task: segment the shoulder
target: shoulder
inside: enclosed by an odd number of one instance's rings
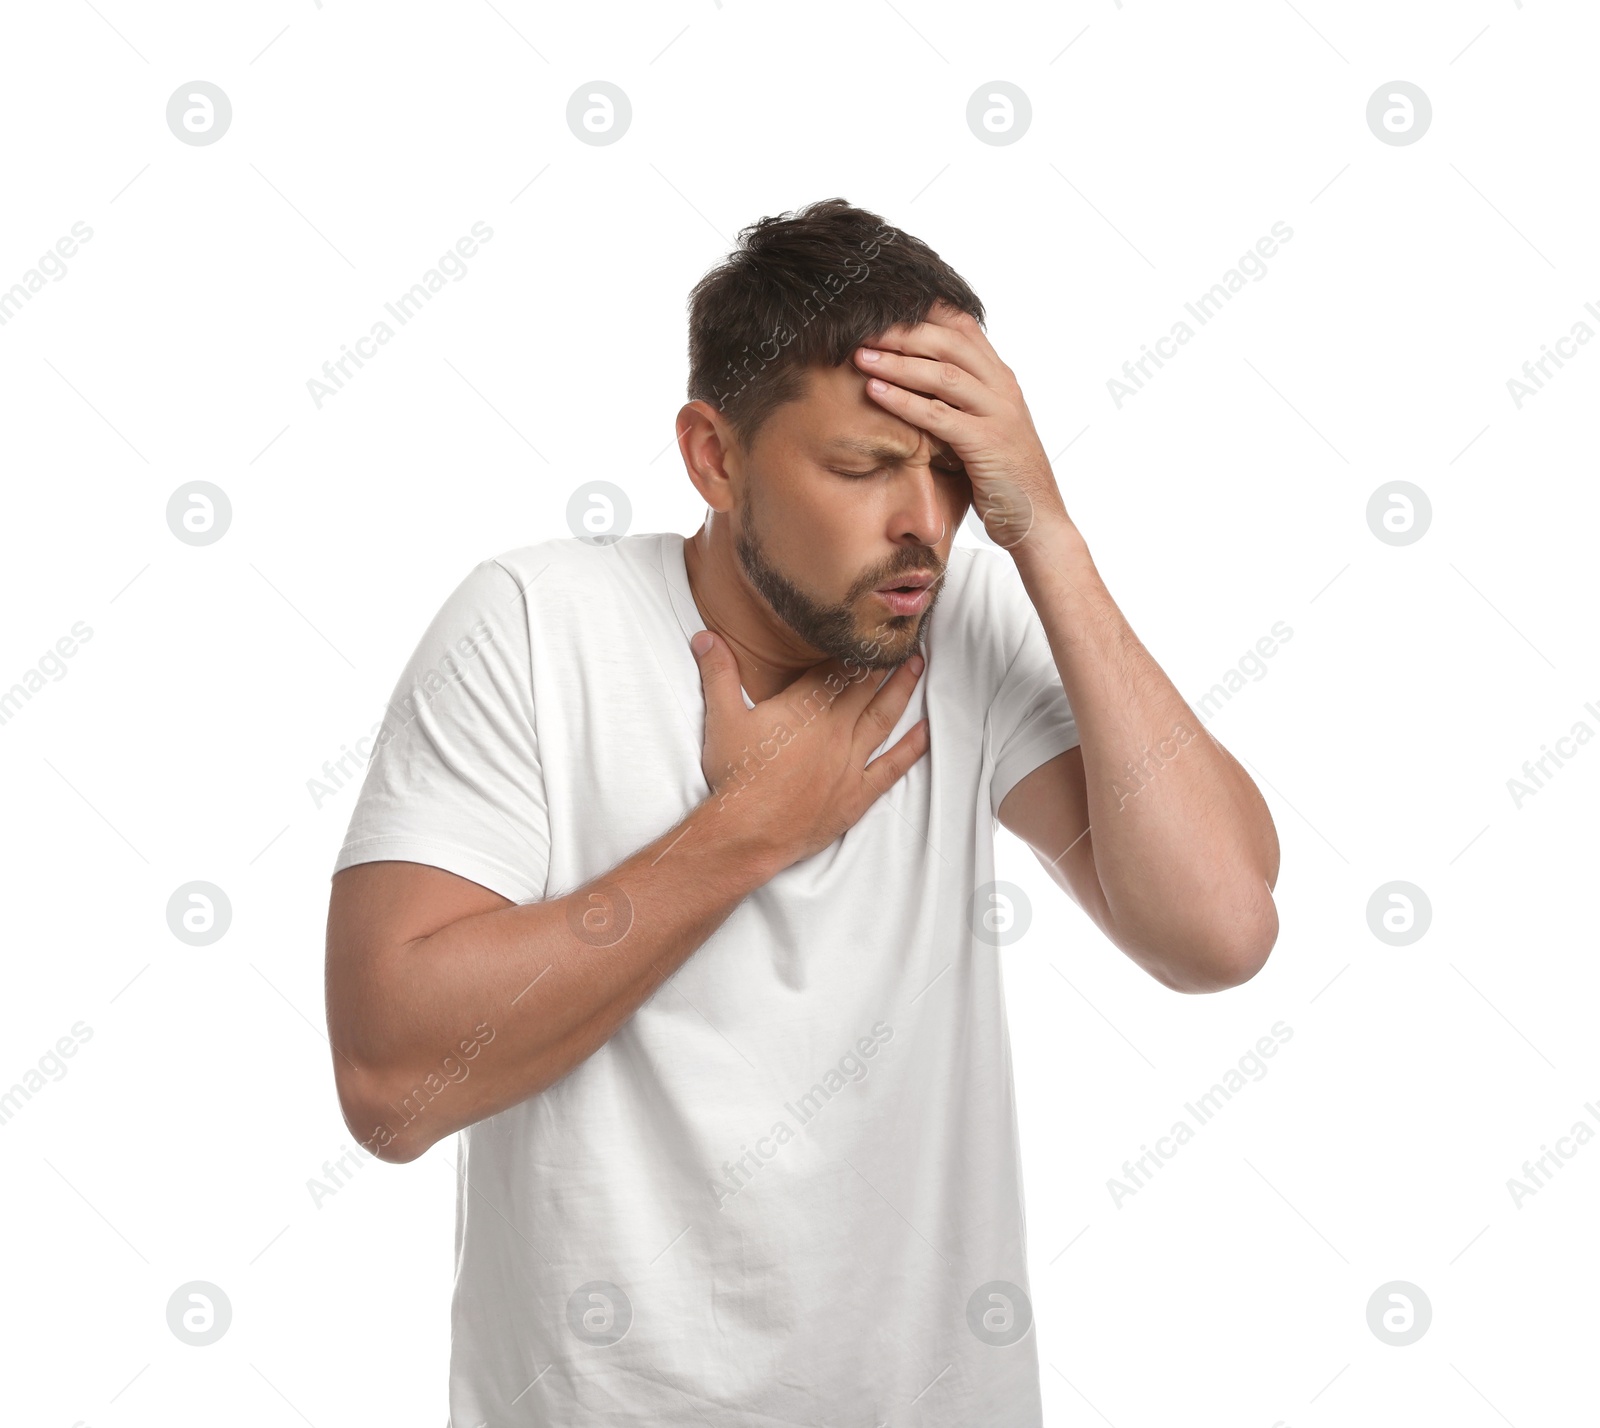
[[[506,550],[485,559],[483,563],[499,565],[511,575],[533,578],[550,572],[562,578],[593,581],[605,579],[605,572],[619,568],[659,570],[665,541],[684,539],[668,533],[652,532],[623,536],[601,545],[575,536],[554,537]]]
[[[1023,637],[1033,607],[1013,560],[1005,551],[967,546],[952,546],[947,564],[946,588],[941,597],[938,614],[949,606],[949,636],[953,643],[988,648],[1003,647],[1008,654],[1014,654]]]
[[[1004,550],[955,545],[948,556],[946,581],[929,630],[930,660],[957,672],[951,696],[987,708],[1003,686],[1027,640],[1030,620],[1037,618],[1013,560]]]
[[[627,535],[602,545],[573,536],[553,537],[501,551],[482,560],[465,578],[480,589],[500,588],[515,598],[522,611],[558,608],[600,598],[617,587],[617,581],[661,580],[663,542],[680,538],[661,533]]]

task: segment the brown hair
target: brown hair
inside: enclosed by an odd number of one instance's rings
[[[984,322],[984,307],[963,279],[920,240],[838,197],[815,202],[796,212],[762,219],[740,231],[736,249],[697,283],[689,296],[689,399],[708,402],[725,416],[741,444],[747,446],[773,409],[804,394],[805,369],[813,364],[841,365],[854,350],[897,323],[920,323],[938,298]]]

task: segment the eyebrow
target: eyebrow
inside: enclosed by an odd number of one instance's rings
[[[834,451],[847,451],[863,456],[887,462],[902,463],[909,460],[914,453],[894,444],[849,437],[839,437],[828,443],[827,449]],[[936,457],[953,458],[953,452],[936,449],[934,453]]]

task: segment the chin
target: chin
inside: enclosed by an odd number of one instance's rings
[[[858,664],[869,669],[893,669],[904,663],[920,646],[920,637],[923,621],[905,617],[889,626],[875,628],[859,636],[856,642],[856,648],[851,657]]]

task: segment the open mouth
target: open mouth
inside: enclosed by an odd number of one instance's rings
[[[880,588],[874,592],[888,607],[894,616],[904,616],[916,614],[926,608],[932,597],[932,588],[938,578],[926,572],[906,577],[900,583]]]
[[[918,572],[902,578],[899,582],[878,588],[879,593],[915,594],[936,583],[937,576],[928,572]]]

